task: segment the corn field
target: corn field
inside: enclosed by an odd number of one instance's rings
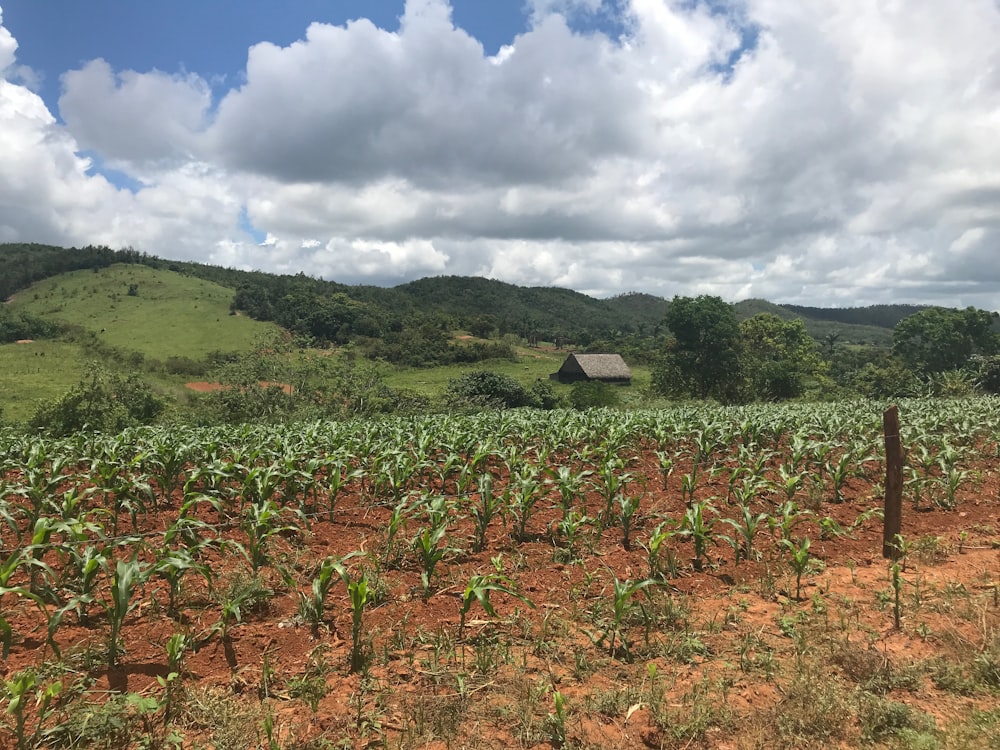
[[[0,431],[0,614],[6,723],[0,737],[10,747],[226,747],[226,731],[243,730],[231,747],[415,746],[434,740],[552,746],[612,742],[586,723],[590,664],[596,671],[635,670],[644,691],[626,700],[645,711],[659,746],[712,743],[711,731],[729,731],[724,716],[677,733],[671,706],[699,697],[695,690],[670,703],[664,686],[673,665],[709,657],[708,637],[692,629],[694,601],[725,589],[791,612],[819,607],[824,569],[860,564],[881,566],[882,403],[733,406],[684,405],[661,411],[520,411],[274,426],[150,428],[56,439]],[[971,548],[988,544],[994,530],[968,520],[996,512],[1000,400],[901,402],[902,439],[906,454],[902,568],[927,539],[954,540]],[[218,692],[238,696],[242,714],[225,731],[216,725]],[[280,713],[285,703],[303,706],[299,712]],[[745,653],[735,671],[746,679]]]

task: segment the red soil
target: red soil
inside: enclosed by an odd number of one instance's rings
[[[672,542],[682,570],[654,595],[674,601],[693,630],[657,628],[652,640],[662,645],[645,651],[643,628],[632,620],[626,634],[639,655],[634,663],[612,657],[592,640],[598,611],[606,611],[614,578],[637,580],[648,575],[646,544],[660,519],[684,514],[679,466],[663,490],[653,451],[644,451],[629,471],[645,480],[634,543],[625,550],[620,529],[608,529],[581,546],[579,561],[557,561],[548,530],[560,517],[554,492],[539,504],[526,541],[513,540],[510,525],[493,520],[484,552],[471,553],[469,507],[479,496],[458,497],[448,537],[456,548],[441,563],[428,598],[422,596],[420,568],[409,546],[401,565],[385,567],[377,576],[385,599],[364,613],[364,633],[373,647],[366,677],[346,671],[351,645],[351,614],[345,585],[334,585],[326,611],[327,625],[315,635],[296,618],[300,591],[306,594],[323,558],[363,550],[376,557],[383,553],[391,503],[368,496],[357,480],[349,482],[329,520],[323,500],[307,530],[273,536],[263,576],[277,593],[233,628],[230,655],[217,635],[185,660],[184,684],[200,689],[218,688],[237,701],[249,700],[270,685],[280,736],[348,738],[358,747],[366,741],[360,717],[374,717],[389,745],[443,747],[451,711],[473,719],[453,729],[459,740],[448,745],[507,748],[539,742],[523,722],[543,725],[553,708],[552,690],[559,690],[571,708],[568,730],[574,745],[596,747],[659,747],[668,741],[653,722],[648,703],[649,664],[655,665],[664,682],[666,705],[682,709],[702,685],[724,679],[727,689],[713,700],[751,718],[770,711],[783,699],[778,680],[737,664],[769,652],[787,666],[795,641],[781,630],[781,622],[816,622],[820,606],[828,623],[849,622],[848,639],[865,633],[884,658],[901,665],[942,653],[942,643],[926,633],[954,633],[956,638],[975,639],[975,626],[944,606],[944,590],[960,586],[975,596],[997,585],[1000,562],[1000,481],[996,466],[984,463],[961,493],[957,510],[904,511],[903,537],[925,543],[924,553],[912,553],[902,575],[910,602],[915,587],[943,607],[907,605],[901,630],[893,629],[891,611],[877,605],[889,584],[886,562],[881,558],[881,524],[875,517],[864,521],[847,536],[823,540],[814,517],[795,531],[811,538],[817,568],[804,577],[802,596],[797,599],[787,565],[766,528],[756,540],[764,555],[760,562],[735,562],[731,548],[721,543],[709,548],[710,564],[700,573],[690,566],[691,544]],[[185,577],[182,617],[166,616],[164,582],[152,578],[135,597],[139,603],[125,623],[126,650],[120,670],[95,669],[96,688],[158,693],[156,678],[165,676],[164,644],[173,632],[206,633],[220,615],[201,579]],[[464,635],[459,633],[459,603],[468,577],[500,569],[537,609],[499,592],[493,596],[496,619],[473,605]],[[0,672],[4,678],[43,659],[45,638],[36,610],[23,602],[9,614],[18,640]],[[825,503],[818,510],[849,529],[864,511],[877,507],[870,480],[853,479],[839,504]],[[314,712],[288,692],[320,647],[326,651],[325,693]],[[936,716],[940,724],[979,704],[972,699],[950,700],[928,687],[895,698]],[[101,615],[85,628],[70,614],[56,635],[65,655],[105,643],[106,623]],[[235,508],[221,514],[202,505],[196,517],[220,528],[224,538],[247,543]],[[162,532],[177,517],[177,494],[157,512],[138,516],[138,533]],[[210,552],[208,560],[218,583],[247,566],[241,555]],[[739,722],[734,729],[709,731],[694,747],[743,747]],[[698,490],[724,515],[732,516],[723,475]],[[685,660],[672,659],[665,643],[694,636],[700,646]],[[581,507],[591,518],[602,512],[603,500],[591,491]],[[455,492],[429,476],[414,485],[429,492]],[[594,702],[622,694],[626,703],[606,709]],[[758,498],[757,511],[774,510],[770,499]],[[422,523],[415,516],[405,534],[412,537]],[[739,653],[738,643],[755,643],[753,653]],[[293,586],[285,584],[279,566],[296,579]],[[996,610],[981,615],[995,624]],[[350,562],[359,574],[361,557]],[[153,559],[147,547],[140,559]]]

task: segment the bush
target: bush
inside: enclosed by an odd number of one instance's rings
[[[581,381],[573,384],[569,398],[572,407],[580,410],[592,408],[616,406],[620,404],[620,396],[615,386],[601,381]]]
[[[152,423],[165,409],[167,403],[154,392],[149,385],[134,375],[122,376],[108,372],[100,368],[96,368],[83,377],[80,382],[56,402],[41,407],[31,420],[31,426],[57,436],[63,436],[84,430],[112,432],[118,432],[129,427]]]
[[[459,401],[485,408],[513,408],[538,405],[536,397],[512,377],[491,371],[473,371],[449,381],[447,395],[450,402]]]
[[[540,409],[549,410],[557,408],[562,405],[562,400],[549,381],[539,379],[530,387],[529,391],[535,403],[533,405]]]

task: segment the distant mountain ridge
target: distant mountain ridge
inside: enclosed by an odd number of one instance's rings
[[[255,271],[243,271],[193,262],[167,260],[130,250],[112,250],[106,247],[68,248],[34,244],[0,244],[0,299],[4,299],[35,282],[73,270],[104,268],[116,263],[135,263],[196,277],[238,290],[234,305],[258,318],[286,324],[273,309],[298,294],[299,309],[308,308],[308,300],[351,300],[350,316],[364,319],[366,327],[394,329],[417,318],[440,320],[442,316],[460,327],[494,325],[499,331],[538,336],[547,340],[557,337],[575,341],[585,331],[590,339],[610,339],[623,335],[660,333],[669,300],[636,291],[601,300],[569,289],[553,287],[525,287],[480,277],[443,276],[429,277],[392,287],[352,286],[299,275],[278,275]],[[834,334],[840,342],[890,344],[892,328],[901,320],[929,306],[923,305],[876,305],[854,308],[823,308],[774,303],[751,298],[734,304],[741,320],[764,311],[788,320],[801,318],[810,334],[819,340]]]

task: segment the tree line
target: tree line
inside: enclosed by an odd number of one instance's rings
[[[972,308],[960,309],[927,306],[900,320],[893,329],[891,349],[838,345],[837,333],[828,334],[821,343],[809,336],[801,320],[785,320],[765,312],[739,322],[734,306],[717,297],[705,295],[697,297],[675,297],[667,310],[665,323],[670,335],[653,371],[653,390],[663,395],[680,398],[714,399],[724,403],[785,400],[805,396],[827,398],[861,395],[876,398],[927,395],[962,396],[978,392],[1000,394],[1000,332],[997,313]]]

